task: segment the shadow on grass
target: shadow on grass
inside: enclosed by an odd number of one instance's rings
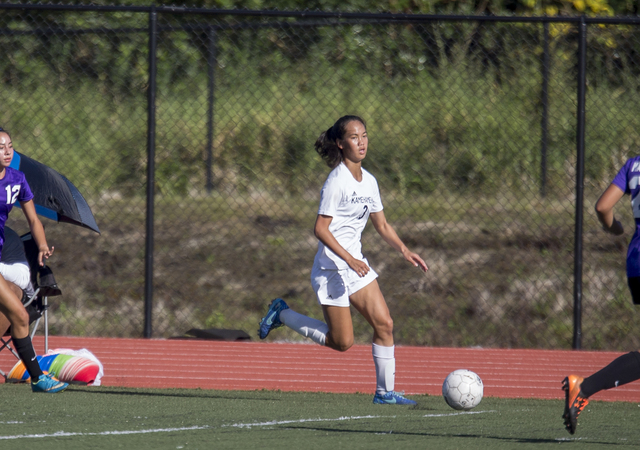
[[[441,438],[485,439],[499,441],[507,443],[519,443],[542,444],[552,443],[555,444],[568,443],[575,444],[575,441],[579,441],[583,444],[598,445],[630,445],[627,443],[617,443],[597,441],[591,441],[581,440],[579,437],[562,439],[563,438],[528,438],[506,437],[472,434],[452,434],[428,432],[392,431],[386,432],[380,431],[345,429],[337,429],[313,427],[296,426],[286,425],[286,428],[331,433],[351,433],[381,435],[388,434],[399,436],[415,436]],[[473,448],[472,444],[469,448]]]
[[[168,392],[150,392],[137,389],[129,391],[127,390],[104,390],[94,387],[80,388],[72,385],[64,391],[67,393],[76,392],[97,395],[108,395],[127,396],[146,397],[201,398],[234,400],[271,401],[278,401],[283,399],[275,396],[256,397],[255,394],[251,395],[242,396],[241,391],[235,391],[227,396],[219,394],[219,391],[201,390],[186,390],[178,392],[173,392],[169,389],[165,390]]]

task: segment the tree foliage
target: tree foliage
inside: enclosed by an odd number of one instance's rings
[[[178,124],[190,138],[181,164],[183,180],[194,173],[203,149],[199,140],[208,105],[202,106],[196,123],[188,123],[181,108],[186,99],[205,103],[209,69],[215,74],[216,146],[239,156],[232,160],[221,154],[214,164],[224,169],[238,165],[236,185],[250,184],[256,173],[279,173],[281,178],[294,179],[296,170],[307,170],[310,162],[297,155],[298,137],[278,134],[290,121],[276,122],[273,117],[306,117],[298,111],[283,112],[284,105],[310,110],[330,122],[335,108],[330,99],[352,100],[363,82],[380,104],[391,105],[412,91],[421,112],[430,119],[425,135],[405,136],[408,148],[420,148],[426,141],[441,149],[464,144],[466,153],[446,167],[438,166],[439,157],[433,151],[423,165],[443,173],[458,185],[493,185],[502,178],[489,176],[503,171],[518,175],[521,151],[503,151],[509,145],[495,146],[490,143],[498,136],[504,143],[522,141],[531,124],[539,122],[540,77],[544,35],[541,23],[513,23],[470,21],[432,21],[401,23],[333,20],[308,23],[305,18],[186,14],[165,12],[158,15],[157,77],[158,99],[172,114],[158,130]],[[148,83],[148,14],[123,11],[97,12],[31,10],[2,10],[0,44],[7,56],[0,59],[0,99],[36,99],[49,92],[54,103],[70,109],[68,98],[82,98],[87,91],[100,93],[105,121],[90,122],[92,114],[78,113],[76,119],[66,111],[54,111],[53,127],[66,120],[64,137],[90,126],[109,128],[109,124],[129,110],[143,113]],[[631,98],[639,90],[640,58],[640,30],[630,26],[589,26],[588,87]],[[458,14],[506,14],[506,4],[491,0],[483,2],[457,2],[379,1],[370,3],[317,0],[303,4],[306,9],[410,12]],[[575,84],[577,27],[572,23],[553,23],[548,26],[552,76],[561,81],[553,88],[558,92],[574,92]],[[401,188],[429,191],[434,174],[417,175],[411,166],[399,167],[393,154],[381,155],[380,168]],[[118,138],[113,147],[122,151],[120,159],[128,170],[118,182],[129,179],[141,166],[139,152],[121,143],[141,140],[139,135]],[[240,1],[205,1],[195,6],[214,8],[274,9],[276,2],[264,0]],[[506,130],[502,127],[510,104],[525,111],[522,127]],[[533,14],[545,4],[513,4],[511,12]],[[549,2],[559,14],[577,13],[574,3]],[[596,179],[609,169],[605,158],[590,165]],[[609,10],[592,3],[584,6],[594,14],[610,14]],[[282,143],[289,149],[283,161],[272,156]],[[301,9],[298,2],[278,2],[280,9]],[[392,120],[410,125],[415,119],[402,113]],[[562,150],[556,163],[559,167],[568,155]],[[537,149],[537,138],[530,136],[528,146]],[[178,169],[169,165],[164,173],[175,173]],[[458,130],[459,123],[473,124]],[[142,121],[135,132],[145,129]],[[485,146],[496,153],[488,156]],[[561,148],[572,148],[568,140]],[[460,106],[454,99],[465,99]]]
[[[378,12],[416,14],[442,14],[545,15],[549,16],[586,14],[591,15],[634,15],[638,13],[638,2],[630,0],[194,0],[190,2],[166,1],[157,4],[165,6],[169,5],[213,9],[233,10],[237,9],[244,10],[315,11],[368,12]],[[97,0],[90,3],[94,5],[111,5],[148,6],[153,3],[148,0]],[[61,1],[59,4],[86,4],[86,1]]]

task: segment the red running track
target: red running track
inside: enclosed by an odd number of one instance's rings
[[[194,388],[228,390],[278,389],[284,391],[317,391],[339,393],[373,393],[375,388],[374,366],[369,345],[356,345],[347,352],[341,353],[314,344],[210,341],[200,340],[161,340],[67,337],[49,337],[49,348],[89,349],[102,363],[105,369],[101,385],[122,387],[169,388]],[[466,368],[479,374],[485,385],[484,396],[519,398],[562,399],[561,382],[563,378],[572,372],[586,377],[606,365],[622,353],[610,352],[456,348],[413,347],[397,346],[396,351],[396,389],[411,394],[440,395],[442,383],[447,374],[456,369]],[[640,402],[640,381],[596,394],[593,400]],[[0,352],[0,368],[7,373],[17,361],[7,350]],[[33,342],[39,353],[44,348],[43,337],[36,337]]]

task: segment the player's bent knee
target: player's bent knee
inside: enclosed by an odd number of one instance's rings
[[[29,315],[26,309],[22,308],[22,309],[18,311],[13,315],[12,319],[12,326],[17,327],[28,327],[29,325]]]
[[[354,340],[352,336],[350,339],[342,339],[337,341],[332,339],[331,339],[330,343],[330,347],[336,350],[341,352],[345,352],[353,346]]]
[[[393,321],[390,316],[388,319],[379,322],[376,326],[376,331],[379,336],[392,336],[393,334]]]
[[[351,342],[343,342],[338,344],[336,348],[336,350],[340,351],[341,352],[345,352],[351,348],[353,344],[353,341],[349,341]]]

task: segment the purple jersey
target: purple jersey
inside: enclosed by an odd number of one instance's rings
[[[620,170],[612,182],[615,185],[631,196],[631,204],[636,226],[635,232],[629,244],[627,256],[627,277],[636,277],[640,276],[640,156],[636,156],[628,160]]]
[[[24,173],[7,166],[4,178],[0,179],[0,257],[1,255],[1,249],[4,242],[4,228],[8,215],[16,201],[21,202],[25,202],[33,199],[33,194],[26,180]]]

